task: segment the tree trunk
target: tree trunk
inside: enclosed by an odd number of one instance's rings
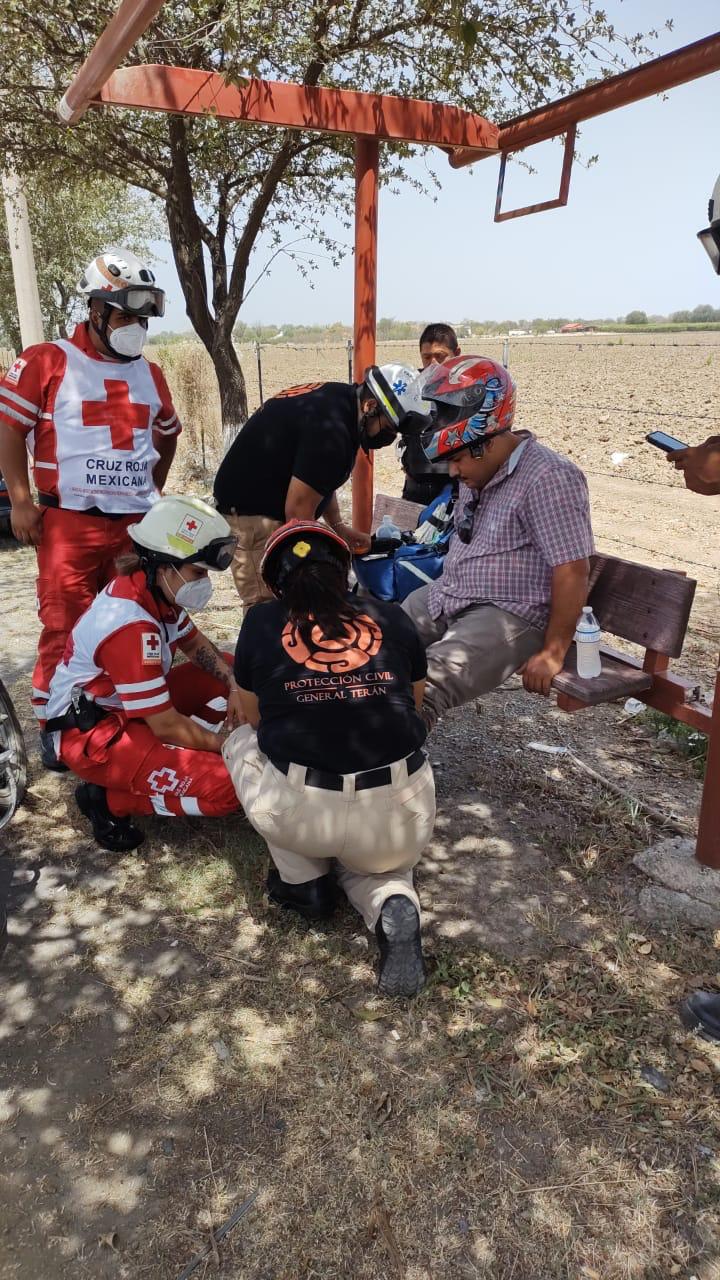
[[[210,354],[214,364],[220,395],[221,407],[223,454],[230,447],[238,432],[247,420],[248,412],[245,378],[231,338],[216,341]]]

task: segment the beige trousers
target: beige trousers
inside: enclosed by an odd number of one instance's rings
[[[287,776],[277,770],[259,749],[255,732],[246,725],[235,730],[224,743],[222,753],[244,811],[252,825],[265,839],[282,881],[297,885],[327,874],[335,860],[338,882],[370,930],[374,928],[385,900],[394,893],[408,896],[420,912],[419,901],[414,888],[412,871],[432,833],[435,817],[435,791],[433,773],[427,761],[409,777],[404,759],[391,765],[392,781],[389,785],[355,792],[353,774],[344,775],[344,791],[330,791],[305,785],[305,767],[292,763]]]
[[[233,515],[227,514],[225,518],[238,541],[231,568],[236,588],[245,608],[253,604],[274,598],[264,582],[260,573],[260,565],[268,538],[280,526],[280,522],[269,517]]]

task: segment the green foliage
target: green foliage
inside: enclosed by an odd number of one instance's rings
[[[144,257],[151,241],[168,234],[157,204],[143,193],[133,191],[124,183],[102,179],[67,180],[62,183],[49,181],[39,172],[25,179],[25,185],[45,334],[47,338],[66,335],[70,325],[87,309],[75,290],[83,268],[101,249],[119,243]],[[20,350],[20,341],[6,223],[0,216],[0,339]]]
[[[704,778],[707,764],[708,736],[669,716],[652,708],[642,714],[641,720],[653,729],[661,740],[669,743],[692,764],[693,770],[700,779]]]
[[[625,318],[625,324],[631,326],[644,325],[648,325],[648,317],[645,311],[639,310],[634,310],[627,314]]]
[[[191,322],[215,361],[225,422],[237,421],[246,407],[243,378],[232,349],[232,333],[241,307],[279,254],[288,255],[308,278],[317,262],[306,246],[318,245],[336,262],[346,249],[352,208],[353,146],[351,137],[222,124],[211,115],[192,117],[121,110],[92,110],[71,130],[59,125],[54,106],[110,16],[106,0],[70,5],[64,0],[4,0],[0,52],[0,133],[5,151],[21,175],[40,173],[59,186],[66,176],[102,175],[138,186],[165,202],[172,245]],[[592,0],[516,0],[513,6],[478,0],[469,9],[464,0],[409,0],[393,9],[381,0],[311,0],[293,7],[275,0],[196,0],[163,6],[152,25],[127,56],[126,63],[166,63],[220,73],[228,83],[241,83],[250,75],[317,86],[346,86],[455,103],[497,118],[541,103],[647,53],[646,37],[620,32]],[[383,181],[396,189],[411,147],[383,146]],[[249,265],[261,229],[270,248],[265,259]],[[318,211],[336,216],[337,233],[318,219]]]

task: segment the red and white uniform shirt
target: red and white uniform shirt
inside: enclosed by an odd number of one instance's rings
[[[116,578],[100,593],[75,625],[68,640],[64,656],[51,681],[47,715],[48,719],[63,715],[70,707],[72,686],[80,686],[102,706],[122,710],[128,719],[143,719],[170,709],[172,703],[166,680],[178,643],[192,639],[198,629],[184,610],[167,608],[162,611],[148,589],[144,572],[137,573]]]
[[[105,358],[93,349],[86,324],[79,324],[70,341],[62,339],[28,348],[14,363],[0,383],[0,421],[25,435],[33,461],[35,483],[39,492],[57,499],[61,508],[79,510],[95,507],[113,514],[146,511],[158,496],[151,472],[159,456],[152,434],[175,435],[182,430],[161,368],[143,358],[126,363]]]

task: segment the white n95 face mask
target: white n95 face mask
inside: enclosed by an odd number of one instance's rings
[[[209,576],[187,582],[185,581],[175,594],[175,603],[191,613],[201,611],[208,605],[213,593],[213,585]]]
[[[110,348],[118,354],[127,358],[136,358],[141,355],[147,338],[147,328],[136,322],[109,331],[107,340]]]

